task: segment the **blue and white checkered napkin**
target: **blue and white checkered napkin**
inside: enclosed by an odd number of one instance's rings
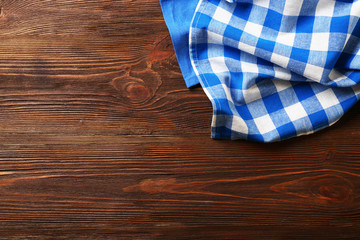
[[[314,132],[335,123],[360,97],[360,1],[308,0],[200,0],[194,13],[190,28],[189,41],[190,60],[194,71],[213,106],[212,138],[245,139],[264,142],[276,141]]]

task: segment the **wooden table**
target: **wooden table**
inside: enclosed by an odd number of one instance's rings
[[[201,88],[186,89],[157,0],[0,0],[0,29],[0,239],[188,239],[360,239],[360,110],[358,104],[332,127],[312,135],[272,144],[261,144],[243,141],[210,140],[211,105]]]

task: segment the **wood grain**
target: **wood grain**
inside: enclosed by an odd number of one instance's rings
[[[211,105],[200,88],[186,89],[178,66],[169,35],[162,17],[158,0],[0,0],[0,235],[1,239],[223,239],[358,239],[360,235],[360,110],[358,104],[332,127],[315,134],[272,144],[263,144],[241,141],[210,140]]]

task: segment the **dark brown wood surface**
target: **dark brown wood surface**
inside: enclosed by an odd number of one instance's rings
[[[360,106],[355,106],[337,124],[316,134],[273,144],[261,144],[243,141],[210,140],[211,105],[201,88],[186,89],[176,59],[168,32],[157,0],[0,0],[0,239],[185,239],[360,239]]]

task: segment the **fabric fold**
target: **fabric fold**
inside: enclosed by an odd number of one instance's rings
[[[198,1],[184,0],[162,0],[160,1],[164,18],[170,33],[176,54],[178,62],[184,78],[187,87],[192,87],[199,84],[198,78],[195,73],[192,66],[190,61],[189,50],[189,32],[191,23]]]
[[[193,14],[189,34],[189,57],[195,74],[213,106],[213,117],[211,132],[213,138],[242,139],[264,142],[277,141],[315,132],[331,125],[340,119],[343,114],[357,102],[360,96],[360,1],[304,0],[196,0],[197,7]]]

